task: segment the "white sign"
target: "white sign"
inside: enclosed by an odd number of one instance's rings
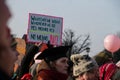
[[[51,16],[46,15],[38,14],[29,13],[28,30],[28,38],[27,36],[28,42],[39,42],[48,43],[49,40],[51,44],[56,45],[61,45],[62,41],[62,34],[63,22],[63,18],[59,17]]]

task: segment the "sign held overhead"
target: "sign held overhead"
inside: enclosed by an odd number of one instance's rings
[[[39,42],[48,43],[49,40],[51,44],[54,45],[61,45],[62,43],[62,35],[63,23],[63,19],[62,17],[58,17],[45,15],[39,14],[29,13],[28,29],[28,38],[27,36],[28,42]]]

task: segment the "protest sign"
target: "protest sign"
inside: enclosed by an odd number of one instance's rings
[[[62,41],[62,34],[63,22],[63,18],[61,17],[50,16],[46,15],[38,14],[29,13],[28,30],[27,38],[28,42],[40,42],[47,43],[49,40],[51,44],[54,45],[61,45]]]

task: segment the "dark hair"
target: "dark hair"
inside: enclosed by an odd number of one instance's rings
[[[29,72],[29,68],[30,68],[31,61],[33,61],[33,58],[36,53],[38,53],[39,49],[39,47],[38,47],[34,45],[34,46],[31,47],[25,55],[22,60],[21,65],[20,67],[18,76],[19,78],[20,79],[24,74]]]

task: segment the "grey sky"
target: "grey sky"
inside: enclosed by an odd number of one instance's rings
[[[90,34],[91,41],[92,43],[90,47],[91,47],[91,51],[90,55],[93,55],[99,52],[104,49],[103,42],[104,39],[106,35],[110,34],[114,34],[119,31],[120,33],[120,0],[8,0],[7,2],[11,10],[13,16],[12,17],[9,22],[9,26],[11,27],[12,31],[12,33],[16,34],[18,37],[22,37],[23,34],[27,33],[28,23],[28,13],[32,13],[43,14],[54,16],[63,17],[63,25],[64,29],[72,29],[77,34]]]

